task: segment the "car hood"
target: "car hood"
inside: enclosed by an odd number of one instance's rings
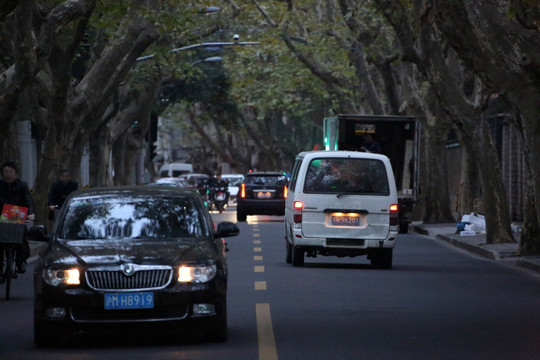
[[[214,260],[218,253],[213,243],[204,239],[200,240],[194,239],[185,240],[177,239],[169,239],[165,241],[122,239],[120,240],[83,240],[71,241],[61,240],[54,243],[43,256],[45,265],[59,264],[68,265],[76,265],[88,267],[113,265],[125,263],[163,265],[175,266],[181,263],[193,263],[208,262]]]

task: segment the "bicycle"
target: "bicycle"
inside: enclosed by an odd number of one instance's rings
[[[2,270],[6,289],[5,296],[7,302],[10,298],[10,291],[12,279],[16,278],[16,246],[23,242],[26,232],[26,224],[10,223],[0,223],[0,241],[4,246],[3,253],[4,251],[3,262],[0,268]]]

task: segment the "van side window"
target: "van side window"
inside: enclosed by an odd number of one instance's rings
[[[365,194],[386,196],[390,193],[387,173],[383,162],[376,159],[329,158],[320,158],[311,160],[307,170],[304,188],[304,193],[353,194]]]
[[[294,192],[295,190],[297,179],[298,177],[298,173],[302,163],[302,159],[297,159],[295,162],[295,163],[291,172],[291,176],[290,180],[289,191]]]

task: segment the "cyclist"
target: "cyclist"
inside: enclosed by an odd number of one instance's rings
[[[0,171],[2,178],[0,181],[0,210],[6,204],[16,205],[28,208],[28,213],[27,220],[35,220],[33,200],[28,187],[27,183],[18,178],[17,167],[14,162],[8,161],[1,165]],[[24,273],[26,269],[25,263],[30,254],[29,246],[27,241],[25,238],[22,243],[17,245],[16,250],[16,265],[18,273]],[[3,264],[4,252],[4,245],[0,243],[0,264]],[[0,274],[0,279],[3,279],[3,274]]]
[[[69,171],[66,169],[61,169],[59,173],[58,181],[52,184],[50,190],[48,197],[48,202],[50,214],[48,219],[53,220],[54,218],[54,211],[61,208],[65,200],[70,193],[78,189],[78,183],[72,180]]]

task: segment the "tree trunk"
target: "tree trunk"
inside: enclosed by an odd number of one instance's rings
[[[487,123],[485,117],[481,117],[481,122],[476,129],[477,133],[474,139],[482,139],[478,142],[475,142],[475,151],[477,163],[480,170],[480,176],[483,192],[485,218],[486,220],[486,240],[487,244],[516,242],[514,241],[510,226],[510,215],[506,193],[502,177],[501,170],[490,131]]]
[[[472,148],[464,139],[460,139],[461,149],[461,169],[459,191],[459,197],[458,216],[460,219],[462,215],[471,213],[474,209],[474,202],[475,198],[479,198],[481,195],[479,183],[479,177],[477,164],[474,158],[475,156]],[[457,132],[458,136],[460,136],[462,132]]]
[[[44,148],[48,150],[43,152],[38,168],[36,179],[34,199],[37,218],[40,223],[46,222],[48,213],[47,202],[48,194],[51,184],[57,180],[58,170],[66,166],[66,162],[70,155],[70,150],[61,140],[60,142],[56,135],[62,133],[69,133],[65,128],[62,123],[57,123],[55,127],[47,132],[44,142]]]
[[[78,182],[79,188],[80,189],[90,184],[84,183],[81,178],[81,164],[84,154],[88,150],[87,146],[88,142],[85,137],[81,136],[75,141],[74,147],[71,149],[69,158],[66,164],[65,168],[67,168],[70,173],[73,180]]]
[[[424,218],[424,223],[454,223],[455,219],[452,213],[449,200],[448,185],[446,169],[446,150],[445,146],[450,125],[446,118],[446,114],[439,113],[435,121],[429,119],[424,123],[423,132],[425,143],[423,160],[425,160],[425,178],[423,190],[426,206]]]
[[[10,160],[18,164],[20,164],[18,141],[13,140],[18,138],[17,123],[16,121],[10,121],[6,123],[0,122],[0,126],[2,126],[2,132],[0,132],[0,154],[2,154],[2,161]]]
[[[532,189],[527,186],[525,197],[524,207],[523,211],[524,215],[524,221],[521,233],[521,239],[518,251],[519,256],[535,255],[540,254],[540,239],[531,239],[536,233],[540,225],[537,218],[537,210],[535,207],[535,202],[531,193]]]
[[[108,125],[104,124],[93,133],[89,140],[90,173],[90,182],[91,186],[109,186],[113,185],[111,170],[111,160],[110,156],[112,147]]]

